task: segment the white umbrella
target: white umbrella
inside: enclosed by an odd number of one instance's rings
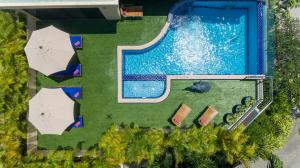
[[[31,36],[27,44],[24,49],[29,63],[30,67],[48,76],[54,73],[61,71],[66,70],[68,64],[75,52],[72,46],[70,39],[69,34],[58,29],[53,26],[50,26],[39,30],[33,31]]]
[[[73,123],[74,123],[74,105],[75,105],[74,101],[69,98],[64,92],[61,88],[54,89],[50,89],[42,88],[29,102],[29,115],[28,120],[38,129],[41,134],[56,134],[61,135],[65,129]]]

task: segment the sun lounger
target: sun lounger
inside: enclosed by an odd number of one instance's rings
[[[78,99],[82,98],[82,88],[80,87],[62,87],[63,91],[70,97],[74,99]]]
[[[191,111],[191,108],[184,104],[181,105],[181,106],[172,118],[172,120],[173,124],[179,127],[181,126],[182,122],[187,116]]]
[[[67,70],[59,72],[56,73],[51,75],[51,76],[58,77],[80,77],[81,75],[81,64],[72,64],[68,66],[67,69]]]
[[[218,113],[212,106],[208,106],[206,110],[201,116],[198,120],[199,124],[205,126],[209,124],[214,118]]]
[[[83,126],[83,117],[81,116],[77,116],[76,118],[75,116],[75,121],[71,126],[71,128],[82,128]]]
[[[66,87],[62,87],[58,86],[59,87],[49,87],[52,88],[62,88],[62,89],[70,98],[74,99],[78,99],[82,98],[82,88],[80,87],[74,87],[70,86]]]
[[[121,10],[121,15],[124,17],[143,17],[143,10],[142,6],[130,6],[126,7],[122,7]]]
[[[82,48],[83,45],[81,44],[83,44],[82,37],[83,36],[75,35],[71,35],[70,37],[71,43],[74,48]]]

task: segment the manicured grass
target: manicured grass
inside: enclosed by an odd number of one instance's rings
[[[160,103],[152,104],[117,104],[117,84],[116,49],[117,45],[130,45],[143,44],[151,40],[158,34],[165,23],[166,19],[166,14],[159,16],[152,15],[149,10],[149,16],[145,16],[142,20],[132,20],[116,22],[112,21],[97,20],[65,21],[47,21],[39,22],[39,27],[43,27],[52,24],[64,30],[73,34],[82,34],[84,40],[83,49],[77,51],[77,56],[83,67],[83,72],[82,77],[69,79],[61,82],[57,82],[40,74],[38,76],[37,83],[38,87],[57,86],[81,86],[83,89],[83,98],[77,101],[80,105],[79,109],[80,113],[84,118],[84,128],[78,129],[71,129],[60,136],[50,135],[38,135],[38,145],[40,148],[53,149],[60,147],[76,147],[80,141],[85,149],[90,147],[98,142],[103,132],[114,123],[119,124],[124,123],[128,124],[135,123],[143,127],[150,127],[161,128],[169,126],[173,127],[169,119],[182,102],[194,109],[184,122],[185,127],[191,125],[208,104],[215,107],[220,113],[213,122],[219,123],[222,122],[222,118],[225,113],[230,112],[233,106],[239,103],[244,96],[255,96],[255,82],[251,81],[243,81],[219,80],[209,81],[212,85],[211,91],[204,94],[198,94],[185,91],[183,89],[191,85],[194,81],[188,80],[173,80],[170,95],[166,100]]]

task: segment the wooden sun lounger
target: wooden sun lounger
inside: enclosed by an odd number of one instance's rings
[[[129,6],[127,7],[122,7],[120,11],[121,11],[121,15],[124,17],[143,17],[143,10],[142,6]]]
[[[205,126],[209,124],[214,118],[218,113],[212,106],[208,106],[206,110],[201,116],[198,120],[199,124]]]
[[[184,104],[181,105],[181,106],[172,118],[172,123],[177,126],[180,127],[182,123],[182,122],[187,116],[191,111],[191,108],[188,106]]]

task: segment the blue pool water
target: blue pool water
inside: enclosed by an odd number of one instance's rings
[[[226,1],[197,1],[192,5],[179,13],[174,13],[169,29],[163,38],[153,46],[142,50],[123,50],[122,53],[123,60],[122,65],[122,70],[123,76],[134,75],[140,76],[155,75],[181,75],[192,74],[196,75],[201,74],[219,75],[232,74],[257,74],[257,22],[256,1],[235,2],[234,4],[228,5]],[[123,97],[128,98],[152,98],[161,96],[165,88],[164,81],[123,81]]]
[[[156,98],[160,96],[164,93],[165,87],[165,82],[163,81],[125,81],[124,80],[123,85],[126,86],[123,92],[123,96],[127,97],[128,98]]]
[[[169,75],[194,74],[248,74],[247,59],[247,9],[230,9],[202,8],[198,7],[193,9],[186,15],[175,16],[170,28],[165,37],[154,47],[141,51],[130,51],[124,52],[124,74],[165,74]]]

